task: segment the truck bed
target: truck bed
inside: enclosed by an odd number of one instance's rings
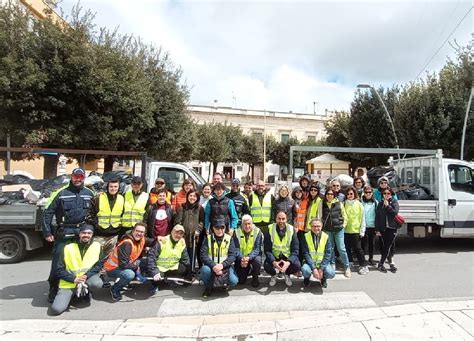
[[[439,224],[438,217],[439,204],[437,200],[399,200],[399,212],[405,219],[406,223],[434,223]]]
[[[2,225],[13,226],[21,226],[28,225],[35,226],[36,221],[37,217],[37,206],[29,204],[14,204],[10,205],[0,205],[0,229]]]

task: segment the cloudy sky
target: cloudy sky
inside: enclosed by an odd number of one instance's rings
[[[414,81],[418,74],[425,75],[425,71],[436,72],[444,64],[448,56],[454,57],[453,44],[466,45],[471,39],[473,28],[473,13],[471,1],[458,0],[438,1],[270,1],[203,1],[81,0],[82,7],[96,12],[95,24],[139,36],[145,41],[161,46],[170,53],[172,60],[183,69],[185,81],[191,88],[190,104],[212,105],[216,99],[219,106],[313,113],[313,101],[318,114],[322,114],[324,109],[348,110],[357,84],[364,83],[387,86]],[[76,1],[63,0],[60,5],[67,15]],[[453,34],[428,65],[424,67],[451,33]]]

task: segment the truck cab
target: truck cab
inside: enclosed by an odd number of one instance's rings
[[[165,180],[167,189],[175,193],[180,192],[182,184],[184,180],[189,178],[195,183],[198,190],[201,190],[206,181],[194,169],[190,168],[183,164],[171,162],[153,161],[148,163],[147,168],[147,182],[151,187],[157,178],[162,178]]]

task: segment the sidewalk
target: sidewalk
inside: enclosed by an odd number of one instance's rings
[[[385,340],[415,339],[474,340],[474,300],[466,301],[437,301],[389,306],[331,310],[225,314],[213,315],[160,317],[134,320],[96,321],[66,320],[26,320],[0,321],[0,339],[5,340],[95,340],[110,341],[133,340],[137,341],[162,339],[185,340],[226,340],[230,339],[247,340],[317,340],[330,339]],[[243,298],[242,305],[246,304]]]

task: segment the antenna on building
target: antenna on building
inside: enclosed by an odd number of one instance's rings
[[[217,108],[218,107],[217,102],[218,104],[218,100],[216,99],[214,99],[214,108]]]
[[[232,91],[233,106],[234,110],[236,107],[236,98],[234,92]]]
[[[316,115],[316,110],[317,108],[316,107],[319,103],[315,101],[313,101],[313,114]]]

